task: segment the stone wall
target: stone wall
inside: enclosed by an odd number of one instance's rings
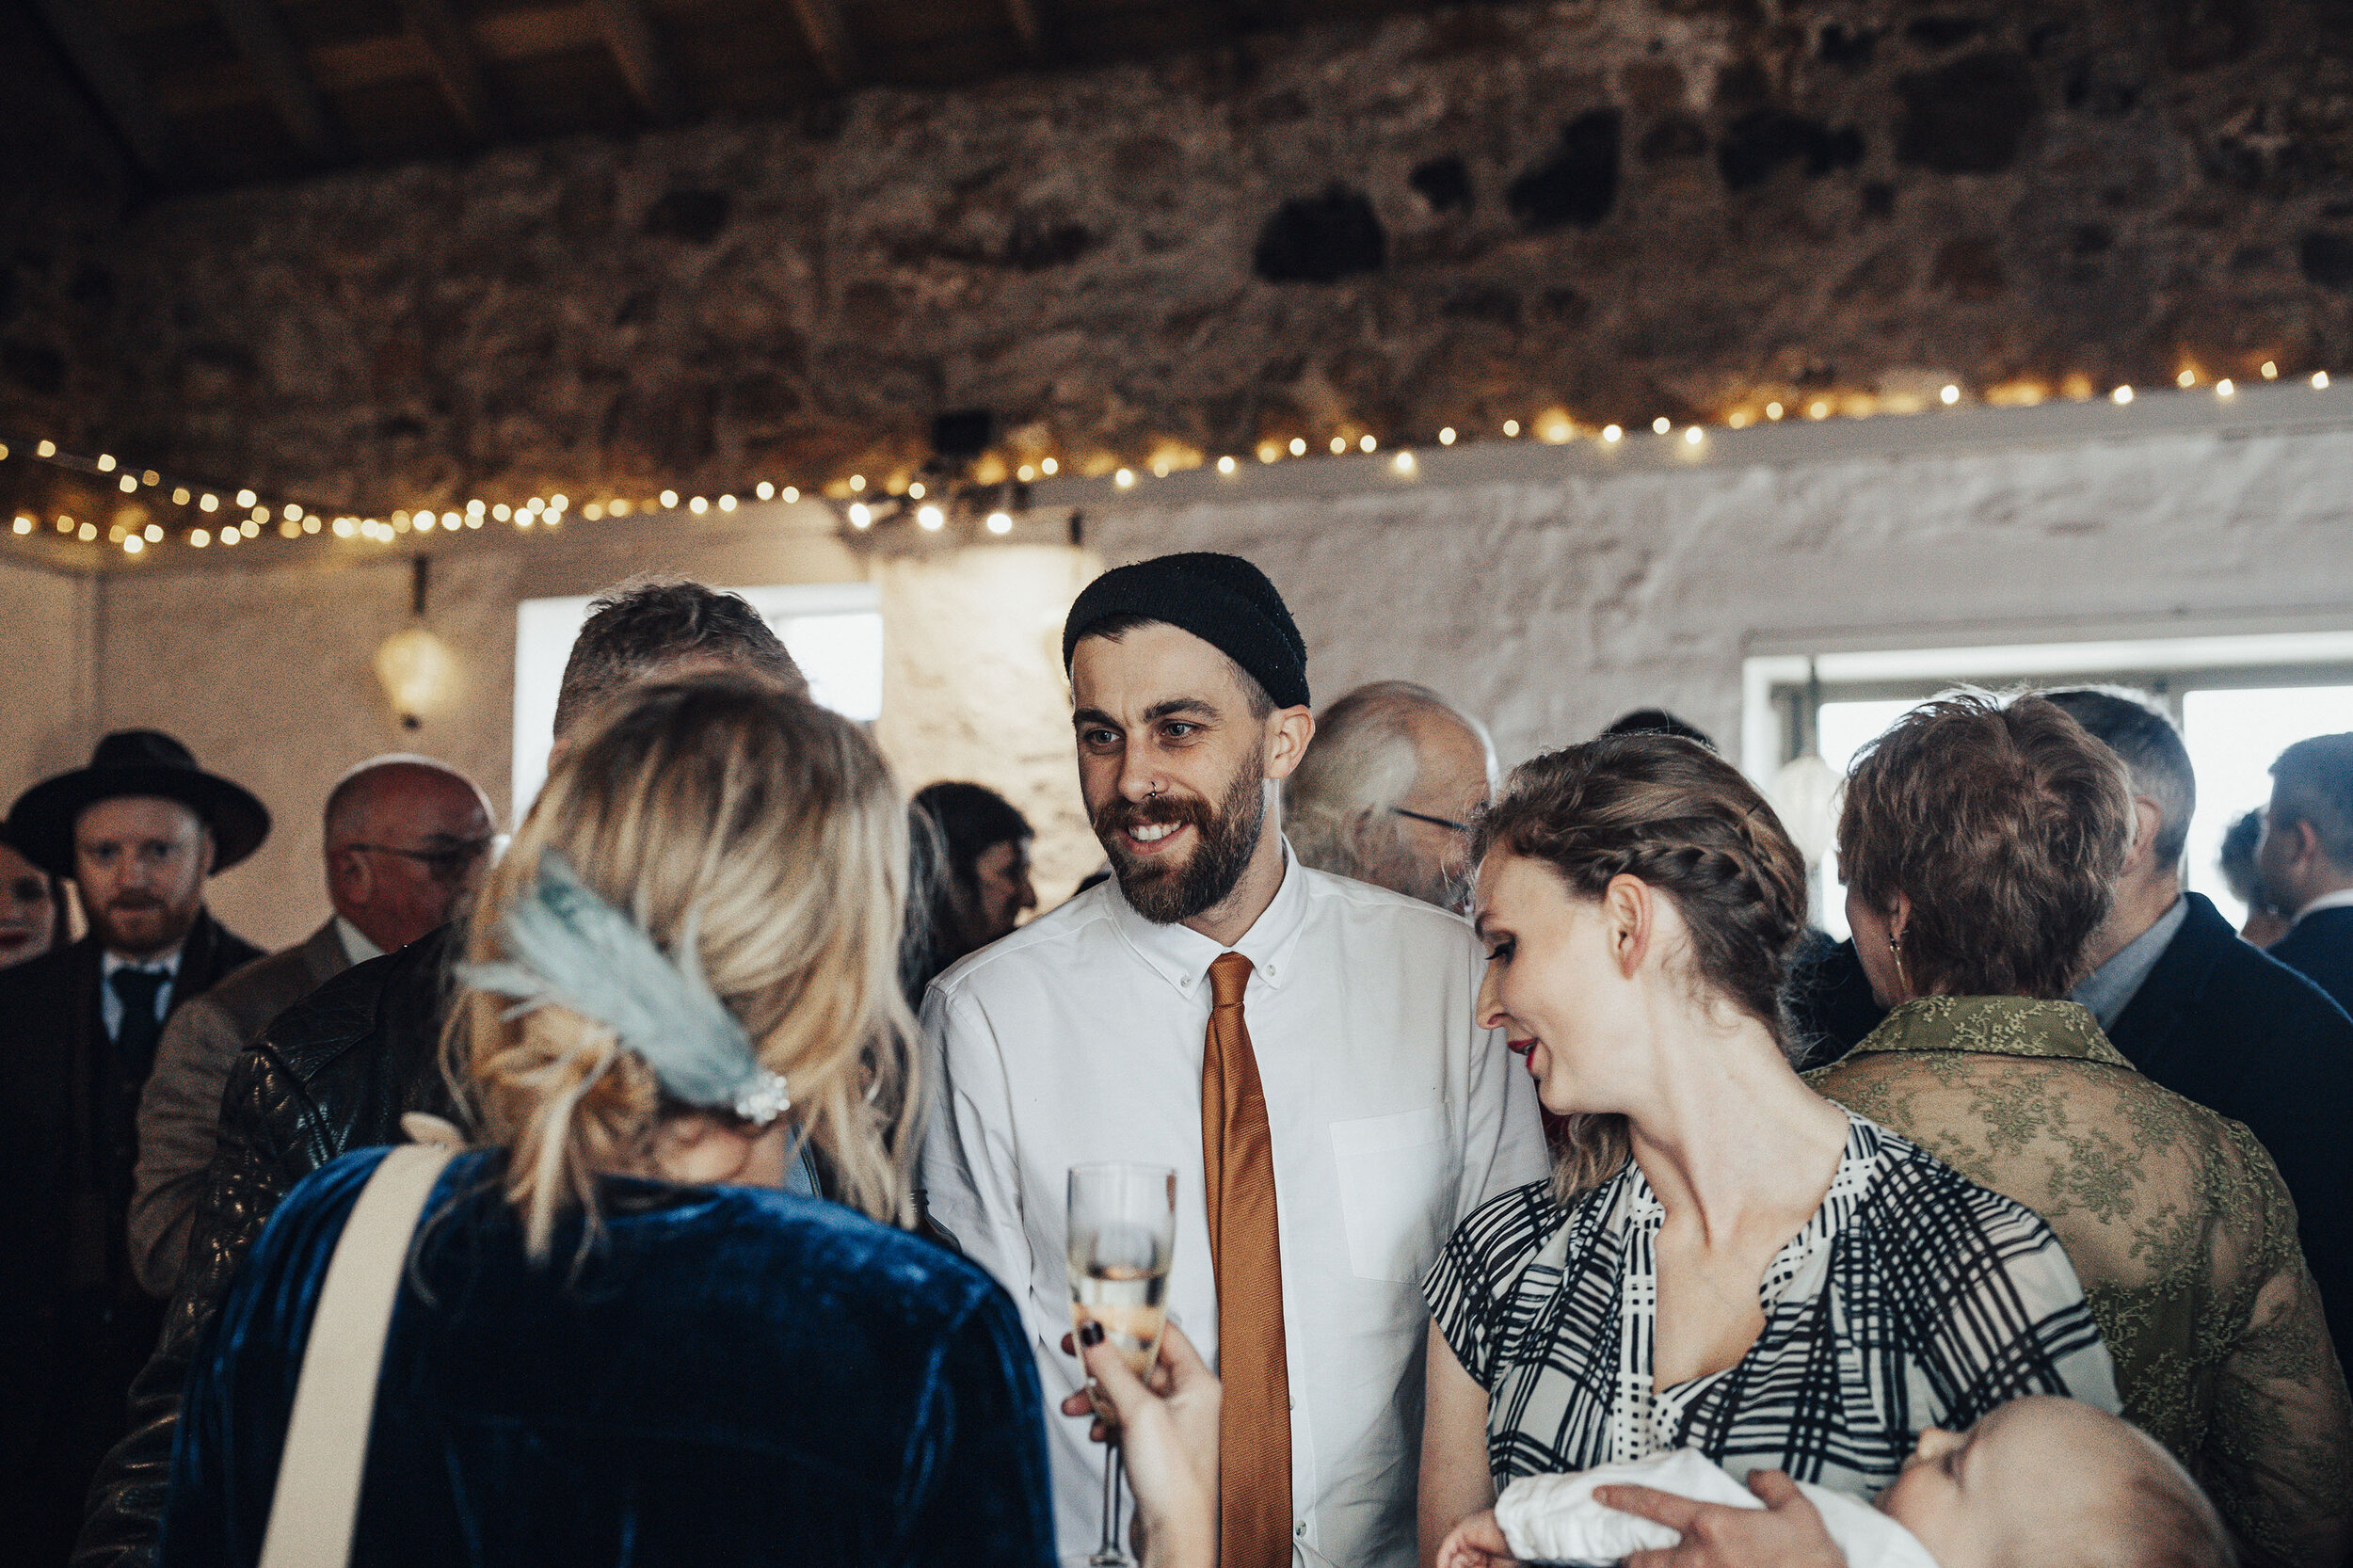
[[[2341,0],[1558,0],[1452,8],[1372,24],[1256,36],[1223,52],[925,95],[870,89],[786,123],[710,123],[629,141],[582,140],[170,202],[100,233],[0,243],[0,422],[343,508],[651,489],[884,475],[921,459],[938,413],[988,410],[1000,450],[1087,466],[1364,430],[1400,440],[1561,409],[1591,424],[1717,416],[1797,393],[1859,409],[1955,377],[1975,395],[2058,386],[2345,365],[2353,354],[2353,7]]]

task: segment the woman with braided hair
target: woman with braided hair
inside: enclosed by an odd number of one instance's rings
[[[1789,1478],[1865,1495],[1893,1481],[1924,1427],[1963,1428],[2009,1398],[2050,1392],[2118,1408],[2111,1365],[2067,1256],[2041,1219],[1810,1090],[1789,1064],[1780,998],[1790,955],[1806,929],[1804,864],[1768,804],[1736,769],[1701,746],[1669,736],[1630,734],[1567,748],[1523,764],[1480,826],[1474,914],[1490,957],[1478,1008],[1527,1058],[1544,1104],[1572,1126],[1550,1179],[1497,1196],[1457,1228],[1424,1286],[1432,1309],[1418,1522],[1426,1564],[1456,1523],[1488,1506],[1508,1480],[1696,1448],[1777,1504],[1796,1496]]]

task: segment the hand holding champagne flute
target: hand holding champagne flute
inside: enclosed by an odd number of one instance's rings
[[[1097,1325],[1136,1377],[1147,1378],[1155,1362],[1165,1320],[1165,1292],[1174,1242],[1176,1172],[1168,1167],[1118,1163],[1073,1166],[1068,1175],[1066,1245],[1075,1332],[1085,1338],[1089,1323]],[[1090,1562],[1103,1568],[1132,1568],[1132,1561],[1119,1544],[1120,1477],[1116,1431],[1107,1448],[1102,1541]],[[1110,1411],[1110,1401],[1097,1400],[1098,1416]]]

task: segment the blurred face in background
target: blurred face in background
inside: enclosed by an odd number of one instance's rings
[[[969,951],[992,943],[1015,930],[1023,913],[1035,907],[1039,902],[1032,880],[1031,840],[1017,838],[988,845],[974,857],[971,881],[956,878],[951,896]]]
[[[56,938],[57,913],[50,876],[9,847],[0,844],[0,969],[24,962],[44,953]]]
[[[213,839],[193,809],[178,802],[155,797],[135,796],[100,801],[81,811],[75,825],[75,875],[90,927],[110,952],[142,960],[168,954],[184,940],[201,910],[203,885],[213,867]]]

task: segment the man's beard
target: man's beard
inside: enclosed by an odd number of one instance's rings
[[[143,957],[167,952],[183,942],[193,927],[201,905],[199,900],[178,909],[152,894],[122,894],[107,904],[90,910],[90,927],[107,950],[129,956]]]
[[[1139,803],[1116,796],[1093,815],[1093,828],[1108,852],[1123,893],[1137,911],[1157,924],[1171,924],[1193,919],[1221,903],[1231,894],[1257,848],[1264,828],[1265,808],[1263,779],[1247,766],[1236,776],[1218,808],[1198,797],[1152,796]],[[1123,829],[1158,824],[1184,824],[1196,830],[1197,844],[1183,862],[1172,865],[1132,856],[1124,843]]]

